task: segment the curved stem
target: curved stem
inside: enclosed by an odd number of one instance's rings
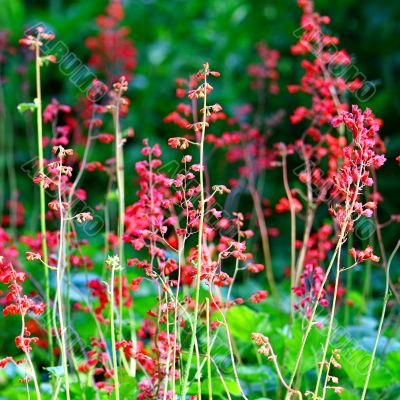
[[[341,252],[339,248],[338,257],[337,255],[336,275],[334,291],[332,307],[327,335],[323,351],[323,356],[321,364],[319,369],[316,386],[313,397],[314,400],[316,400],[318,395],[319,387],[323,369],[325,365],[326,357],[332,332],[336,304],[340,273],[340,254]]]
[[[199,307],[201,276],[202,254],[203,229],[205,205],[204,200],[205,200],[204,181],[204,144],[207,116],[207,76],[205,73],[204,78],[204,89],[203,107],[204,111],[203,114],[202,129],[200,143],[200,169],[199,173],[200,177],[200,218],[199,222],[198,245],[197,270],[196,277],[196,288],[192,335],[189,350],[188,358],[181,388],[181,395],[182,399],[186,399],[187,389],[187,383],[189,378],[190,370],[197,331],[198,321]]]
[[[358,177],[354,192],[352,200],[349,195],[349,186],[347,192],[347,196],[345,205],[346,213],[339,236],[337,244],[335,248],[334,253],[328,267],[323,280],[314,305],[308,324],[307,329],[304,336],[303,335],[300,351],[297,358],[295,368],[292,374],[291,379],[289,386],[293,385],[292,384],[303,355],[305,344],[307,340],[313,324],[313,320],[315,316],[316,312],[324,287],[337,255],[339,254],[344,241],[346,237],[346,232],[353,213],[355,204],[357,199],[357,195],[360,189],[361,179],[365,170],[364,164],[362,161],[360,168],[360,173]]]
[[[39,173],[44,173],[43,140],[42,111],[41,84],[41,80],[40,67],[41,65],[39,44],[37,44],[35,50],[35,57],[36,65],[35,63],[36,79],[36,99],[35,99],[37,118],[37,133],[38,155],[38,163]],[[44,183],[43,180],[40,184],[40,222],[42,257],[45,264],[48,265],[48,253],[46,239],[46,215],[45,194]],[[53,343],[53,339],[51,325],[51,316],[50,293],[49,272],[46,266],[44,270],[46,293],[46,324],[50,357],[50,366],[54,366]]]
[[[304,262],[307,250],[307,246],[314,220],[316,208],[312,203],[308,205],[306,216],[305,227],[303,236],[301,249],[300,249],[295,268],[295,277],[294,284],[297,285],[304,268]]]
[[[58,256],[56,279],[56,289],[58,301],[58,309],[60,329],[61,351],[62,364],[64,372],[67,400],[70,400],[69,375],[67,361],[67,348],[65,335],[66,331],[63,312],[63,297],[62,290],[64,263],[65,230],[64,212],[64,208],[62,200],[61,186],[62,182],[61,179],[62,159],[60,156],[60,169],[58,187],[58,196],[60,216],[60,226],[59,235],[60,233]]]
[[[276,299],[278,296],[278,292],[275,281],[272,268],[271,253],[270,249],[268,229],[266,224],[265,219],[261,205],[260,195],[256,188],[254,184],[253,179],[249,179],[249,190],[252,197],[256,213],[258,223],[260,231],[266,271],[266,275],[268,283],[271,289],[272,294]]]
[[[378,213],[378,208],[374,213],[374,217],[377,237],[381,253],[383,264],[384,267],[387,268],[387,259],[385,250],[383,242],[382,230],[382,226],[379,222]],[[389,280],[389,285],[396,299],[397,303],[400,303],[400,297],[396,289],[396,288],[391,280]],[[378,192],[378,186],[377,181],[376,170],[372,167],[371,171],[374,183],[373,190],[374,192]]]
[[[21,347],[26,357],[26,359],[30,368],[31,372],[32,379],[33,379],[36,392],[37,396],[37,400],[41,400],[41,395],[39,386],[36,373],[30,354],[29,345],[28,346],[24,345],[24,338],[26,333],[25,314],[23,311],[21,306],[22,302],[19,292],[17,292],[18,304],[20,305],[21,323],[22,321],[21,327],[21,331],[20,338],[22,346]],[[17,285],[17,281],[14,281],[14,284]],[[27,383],[27,388],[29,389]],[[29,397],[29,392],[28,390],[28,395]]]
[[[372,370],[374,360],[379,340],[382,330],[387,305],[388,301],[390,277],[390,267],[394,257],[400,246],[400,240],[399,240],[389,259],[386,269],[385,295],[384,300],[381,316],[375,341],[368,370],[367,375],[362,394],[361,400],[365,399]]]
[[[295,286],[296,271],[295,273],[296,245],[296,220],[295,211],[293,203],[293,199],[289,185],[288,180],[287,174],[287,170],[286,153],[283,153],[282,158],[283,180],[284,185],[286,193],[289,203],[290,207],[291,237],[291,269],[290,267],[291,275],[291,287]],[[291,297],[290,310],[291,320],[293,317],[294,292],[291,291]]]
[[[206,298],[206,331],[207,353],[207,368],[208,390],[208,396],[209,400],[212,400],[212,390],[211,369],[211,356],[210,335],[210,309],[209,298]]]
[[[313,320],[315,316],[319,301],[322,295],[323,289],[328,278],[330,272],[333,266],[337,254],[339,250],[340,243],[343,233],[342,233],[337,244],[333,255],[329,265],[326,271],[324,279],[321,284],[321,287],[318,293],[307,327],[305,334],[303,336],[299,352],[296,361],[294,370],[293,370],[289,385],[291,387],[301,362],[306,342],[308,338],[310,332],[313,325]],[[344,232],[343,228],[341,232]]]
[[[115,388],[115,399],[118,400],[120,399],[118,370],[117,355],[116,347],[115,320],[114,316],[115,314],[115,297],[114,293],[115,279],[115,266],[113,263],[111,272],[110,293],[110,320],[111,336],[111,340],[113,367],[113,373]],[[121,298],[120,301],[121,303]]]
[[[124,244],[123,240],[124,228],[125,201],[124,196],[124,172],[123,149],[123,143],[120,130],[119,115],[120,94],[119,94],[113,114],[115,134],[115,146],[116,168],[117,187],[118,197],[118,254],[120,262],[119,275],[118,273],[119,296],[119,315],[118,336],[119,340],[122,340],[123,303],[122,298],[122,282],[124,259]]]
[[[295,275],[294,284],[298,285],[301,274],[304,269],[304,262],[307,250],[308,242],[313,224],[317,207],[317,205],[314,201],[312,185],[312,173],[309,156],[306,153],[304,144],[302,147],[303,156],[307,177],[306,188],[307,186],[307,207],[305,224],[302,242],[295,268]]]
[[[220,314],[223,320],[224,325],[226,329],[227,340],[228,344],[231,361],[233,372],[233,374],[235,378],[235,380],[240,392],[243,399],[248,400],[242,388],[237,370],[235,360],[235,358],[230,328],[224,312],[223,312],[219,306],[217,300],[216,302],[214,298],[211,289],[211,285],[210,287],[210,291],[209,292],[212,300]]]
[[[351,267],[350,269],[347,276],[346,288],[346,292],[347,296],[351,291],[352,289],[353,279],[353,272],[354,272]],[[344,324],[346,327],[349,323],[350,317],[350,305],[346,301],[345,306]],[[348,236],[348,245],[347,247],[349,251],[353,246],[353,234],[351,231]],[[348,253],[347,260],[347,268],[352,265],[353,261],[352,257]]]

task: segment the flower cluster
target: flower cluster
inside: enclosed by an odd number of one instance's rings
[[[307,318],[311,317],[313,307],[314,303],[318,298],[325,275],[324,270],[320,266],[316,266],[312,264],[306,264],[302,273],[300,277],[300,285],[292,288],[293,292],[301,299],[299,304],[294,305],[295,309],[300,309],[300,307],[303,309]],[[325,298],[326,290],[322,288],[321,294],[319,298],[319,304],[324,307],[328,307],[328,300]]]
[[[53,137],[51,142],[53,146],[67,146],[70,140],[70,136],[74,129],[76,125],[76,119],[71,116],[71,107],[67,105],[58,103],[60,102],[53,98],[51,103],[46,106],[43,112],[43,119],[44,123],[51,123],[53,135]],[[44,145],[47,144],[45,140]]]
[[[346,105],[340,103],[339,96],[348,90],[352,91],[362,88],[362,83],[358,78],[347,82],[341,74],[331,72],[349,65],[351,61],[346,51],[337,49],[339,41],[336,37],[325,34],[322,27],[330,23],[330,17],[322,16],[313,10],[313,0],[299,0],[298,3],[303,12],[300,29],[296,33],[299,39],[297,44],[293,46],[291,50],[293,55],[312,55],[312,61],[305,59],[301,62],[305,72],[300,85],[290,85],[289,90],[292,94],[299,91],[312,95],[312,104],[309,108],[302,106],[297,108],[291,117],[292,123],[298,123],[304,119],[312,120],[317,127],[329,122],[332,118],[345,109]]]
[[[77,370],[81,373],[86,373],[93,376],[96,388],[104,391],[109,395],[114,389],[114,385],[106,380],[107,379],[113,377],[113,371],[111,368],[110,357],[107,351],[105,342],[101,339],[90,337],[90,350],[86,354],[86,360],[77,366]]]
[[[370,260],[374,262],[379,262],[381,258],[373,254],[373,250],[372,246],[368,245],[365,249],[366,250],[361,250],[357,251],[355,248],[351,248],[349,251],[350,256],[354,259],[356,264],[360,263],[366,260]]]
[[[271,94],[275,94],[279,93],[279,86],[278,84],[279,74],[277,70],[277,66],[279,62],[280,57],[280,53],[275,49],[271,49],[264,43],[259,43],[256,45],[256,49],[261,62],[256,64],[252,64],[248,65],[247,69],[248,75],[254,78],[254,80],[251,84],[252,89],[263,89],[265,80],[268,80],[268,85],[267,89]]]
[[[29,362],[30,358],[29,354],[32,350],[32,344],[37,343],[39,338],[31,335],[26,322],[26,318],[30,315],[39,315],[43,314],[45,307],[44,303],[36,301],[30,297],[23,294],[23,289],[21,284],[25,281],[26,277],[25,273],[16,271],[10,262],[5,262],[3,256],[0,256],[0,282],[6,285],[8,290],[4,297],[0,301],[4,305],[3,312],[4,316],[11,315],[20,315],[22,323],[20,334],[15,338],[16,347],[22,350]],[[3,368],[7,363],[11,362],[15,363],[12,357],[7,357],[0,361],[0,363]],[[27,376],[27,380],[31,379]]]
[[[44,41],[50,41],[55,39],[55,35],[52,33],[46,32],[44,26],[37,26],[34,31],[30,34],[26,34],[25,37],[19,40],[19,44],[27,46],[32,50],[40,49]],[[41,58],[42,62],[46,60],[51,62],[55,62],[56,60],[55,56],[50,55]]]
[[[351,131],[353,144],[343,149],[343,160],[341,169],[334,177],[334,185],[332,191],[332,195],[337,201],[335,208],[330,208],[330,212],[334,217],[340,228],[346,233],[353,230],[354,222],[362,216],[371,217],[376,206],[375,202],[371,201],[363,203],[359,200],[364,187],[373,186],[373,180],[370,171],[371,168],[378,169],[385,163],[386,159],[384,155],[377,153],[376,145],[380,123],[368,108],[363,112],[356,105],[352,105],[352,112],[344,112],[332,121],[332,125],[336,127],[343,123]]]
[[[104,74],[106,84],[111,84],[123,74],[126,74],[128,80],[132,79],[132,75],[136,65],[136,49],[133,44],[132,40],[128,37],[131,29],[127,26],[117,27],[124,17],[124,11],[120,0],[110,0],[105,13],[97,18],[96,22],[99,32],[96,36],[88,37],[85,41],[86,46],[91,52],[91,56],[89,60],[89,66]]]
[[[383,198],[378,191],[375,173],[385,162],[385,148],[379,136],[380,122],[369,109],[350,108],[346,98],[363,86],[359,78],[348,80],[341,72],[352,65],[349,54],[338,48],[338,39],[326,33],[330,20],[314,11],[312,0],[297,0],[302,12],[301,27],[291,53],[302,57],[303,76],[299,85],[288,85],[289,94],[300,93],[307,101],[296,108],[289,120],[304,131],[288,143],[278,142],[273,135],[285,118],[284,109],[271,109],[280,90],[280,53],[263,43],[255,45],[259,60],[247,66],[248,97],[237,106],[210,101],[214,94],[214,78],[221,76],[205,62],[197,73],[176,80],[176,107],[163,119],[171,132],[166,153],[161,145],[146,139],[137,155],[127,150],[127,138],[134,136],[133,129],[123,126],[130,102],[127,93],[136,65],[136,51],[124,20],[123,0],[109,0],[105,12],[96,19],[97,33],[84,41],[90,53],[88,64],[105,83],[96,78],[74,106],[65,104],[55,98],[45,104],[40,93],[47,77],[40,69],[45,63],[58,61],[45,53],[47,41],[55,38],[41,26],[32,28],[20,41],[29,57],[36,59],[37,99],[20,107],[36,110],[39,151],[38,174],[32,179],[40,188],[40,233],[21,235],[26,212],[10,181],[11,200],[0,204],[0,249],[0,282],[8,288],[0,291],[0,304],[3,315],[21,319],[21,329],[14,342],[23,359],[8,356],[0,360],[2,369],[10,363],[24,374],[23,383],[33,379],[38,399],[42,390],[32,360],[43,355],[32,353],[37,347],[48,349],[50,367],[62,363],[63,377],[59,376],[57,390],[72,398],[77,388],[88,386],[94,397],[134,397],[140,400],[191,398],[198,377],[203,397],[225,396],[213,390],[214,373],[218,373],[228,396],[236,385],[245,399],[240,380],[248,378],[235,365],[252,358],[243,345],[250,326],[240,329],[249,316],[278,307],[270,316],[280,318],[276,326],[283,326],[282,292],[289,286],[290,305],[285,333],[302,324],[301,346],[293,370],[282,373],[269,338],[256,332],[251,337],[259,353],[272,362],[289,398],[301,398],[305,382],[299,378],[307,364],[304,354],[312,328],[322,326],[315,313],[331,314],[324,348],[315,393],[305,392],[317,399],[325,367],[326,371],[322,398],[328,388],[339,394],[343,391],[331,368],[341,368],[339,351],[334,349],[329,360],[333,323],[341,297],[354,291],[351,278],[346,283],[343,272],[367,261],[383,264],[388,274],[392,258],[385,255],[380,229],[400,219],[399,214],[380,225],[376,209]],[[92,183],[84,176],[98,174],[107,189],[94,209],[104,214],[104,228],[94,240],[98,247],[87,249],[90,235],[76,226],[95,219],[85,202],[91,193],[81,186]],[[342,266],[344,249],[357,220],[375,216],[380,258],[366,242],[360,251],[349,244],[348,268]],[[235,383],[219,368],[218,350],[214,345],[220,338],[228,345]],[[228,185],[220,184],[218,170],[213,168],[212,157],[228,162]],[[6,35],[0,33],[0,66],[12,52]],[[37,316],[45,312],[45,306],[24,281],[29,277],[38,294],[46,296],[46,329]],[[251,396],[271,396],[270,388],[253,384]],[[22,248],[30,265],[29,273],[18,261]],[[177,161],[165,162],[165,154],[176,153]],[[281,190],[269,184],[282,177]],[[274,239],[290,231],[290,241]],[[253,322],[262,330],[262,313]],[[134,189],[125,186],[132,172]],[[353,311],[346,308],[345,319],[353,319]],[[284,375],[290,372],[292,380],[287,385]],[[79,144],[77,152],[65,147]],[[134,157],[134,165],[123,164]],[[32,214],[32,227],[38,217]]]

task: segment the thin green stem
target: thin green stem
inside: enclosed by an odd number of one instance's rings
[[[43,137],[42,114],[41,80],[40,68],[41,64],[39,43],[37,43],[35,50],[36,90],[36,99],[35,99],[37,118],[37,134],[39,173],[44,173],[43,148]],[[51,325],[51,314],[50,293],[49,272],[47,266],[44,270],[46,294],[46,324],[48,340],[48,345],[50,357],[50,366],[54,366],[53,339]],[[42,250],[42,258],[46,266],[48,264],[48,253],[46,239],[46,214],[45,193],[44,184],[43,180],[40,184],[40,223]]]
[[[267,398],[267,393],[265,380],[263,379],[261,382],[261,392],[263,397]],[[257,347],[256,349],[256,355],[257,361],[260,367],[264,366],[263,365],[262,359],[260,354],[257,350]],[[280,396],[277,397],[280,398]],[[280,386],[279,387],[280,389]]]
[[[60,166],[59,165],[60,170],[58,184],[58,195],[60,218],[60,224],[59,235],[60,233],[58,256],[56,279],[56,289],[58,301],[58,309],[60,329],[61,351],[62,365],[64,370],[64,374],[66,390],[66,396],[67,400],[70,400],[69,373],[67,361],[67,347],[65,333],[66,335],[66,329],[64,320],[63,299],[62,287],[63,281],[63,275],[65,266],[64,259],[65,255],[64,251],[65,241],[65,223],[64,208],[62,200],[61,185],[62,181],[61,180],[62,158],[59,158]]]
[[[346,291],[347,295],[351,292],[352,288],[353,280],[353,271],[351,268],[348,272],[347,276],[346,287]],[[349,322],[350,318],[350,305],[346,301],[345,306],[344,325],[347,326]],[[349,231],[348,238],[348,250],[350,250],[353,246],[353,233]],[[347,266],[349,266],[353,264],[353,260],[349,253],[347,259]]]
[[[332,355],[328,364],[325,378],[323,387],[322,398],[324,400],[326,395],[327,387],[329,380],[329,375],[331,367],[331,363],[332,363],[333,356]]]
[[[168,351],[167,349],[166,369],[165,376],[164,391],[163,400],[167,400],[168,389],[169,381],[170,370],[171,358],[171,345],[170,334],[169,313],[168,309],[167,307],[166,314],[166,320],[167,322],[166,326],[167,336],[167,345]],[[167,304],[169,300],[168,299],[168,293],[165,293],[165,303]]]
[[[304,352],[305,344],[307,340],[313,324],[313,322],[325,284],[327,280],[334,263],[336,256],[340,255],[340,251],[346,236],[346,232],[354,210],[354,206],[357,199],[357,195],[354,195],[352,200],[349,197],[349,186],[347,189],[347,195],[345,207],[346,211],[346,216],[344,219],[335,250],[326,272],[315,302],[307,327],[305,334],[303,336],[301,346],[296,362],[294,370],[292,374],[289,386],[293,385],[292,384],[298,369]],[[362,161],[360,168],[360,173],[356,185],[354,192],[355,194],[359,193],[361,178],[365,170],[364,164]]]
[[[41,395],[38,381],[35,368],[33,364],[28,346],[22,346],[22,349],[26,357],[26,360],[30,368],[30,374],[33,380],[37,396],[37,400],[41,400]],[[25,310],[24,312],[21,306],[22,302],[21,296],[20,298],[20,293],[17,292],[18,302],[20,305],[21,323],[22,321],[21,327],[21,331],[20,336],[21,343],[24,343],[24,339],[26,335]],[[29,387],[27,381],[28,396],[29,398]],[[16,284],[16,281],[13,282]]]
[[[399,240],[389,259],[387,266],[385,275],[386,279],[385,286],[385,292],[384,301],[382,309],[381,316],[375,341],[368,370],[367,375],[362,394],[361,400],[365,399],[372,370],[374,360],[379,340],[381,334],[385,316],[386,309],[389,297],[390,273],[390,267],[392,262],[395,255],[399,249],[400,245],[400,240]]]
[[[111,336],[111,340],[113,367],[113,372],[115,388],[114,392],[115,394],[115,399],[118,400],[120,399],[119,384],[118,368],[117,357],[116,345],[115,322],[115,296],[114,292],[115,286],[115,264],[112,264],[111,274],[110,289],[110,320]],[[122,302],[120,299],[120,303]]]
[[[313,321],[318,307],[320,298],[321,298],[323,289],[328,278],[330,272],[332,268],[338,252],[340,245],[341,247],[341,242],[344,230],[342,228],[342,232],[339,238],[339,240],[335,248],[333,255],[326,271],[325,276],[315,302],[307,327],[305,334],[303,336],[299,352],[296,361],[295,366],[290,379],[289,385],[291,388],[298,369],[300,365],[304,351],[306,341],[307,341],[308,337],[313,325]]]
[[[113,184],[113,180],[114,180],[112,175],[110,175],[108,180],[106,193],[105,197],[104,212],[104,222],[105,226],[104,239],[104,253],[106,259],[109,252],[110,247],[109,243],[110,223],[110,201],[109,199]],[[104,266],[101,273],[102,279],[104,279],[106,274],[106,270]]]
[[[206,298],[206,331],[207,353],[207,366],[208,388],[208,396],[209,400],[212,400],[212,390],[211,369],[211,356],[210,335],[210,309],[209,298]]]
[[[277,299],[279,294],[277,289],[276,284],[273,273],[271,255],[268,230],[265,220],[264,214],[262,209],[260,195],[255,187],[254,183],[254,179],[249,179],[249,190],[252,197],[258,223],[260,231],[266,271],[266,275],[268,283],[271,289],[273,296]]]
[[[115,146],[116,168],[117,187],[118,205],[118,254],[120,262],[120,267],[118,273],[119,296],[120,300],[119,305],[119,314],[118,337],[122,341],[123,302],[122,299],[122,282],[124,258],[124,244],[123,240],[124,228],[125,201],[124,196],[124,171],[123,148],[123,143],[120,130],[119,116],[120,104],[120,99],[121,93],[119,93],[113,114],[115,134]]]
[[[304,269],[304,262],[307,250],[307,246],[311,232],[314,220],[317,207],[313,202],[309,200],[309,204],[307,206],[305,225],[302,241],[302,243],[297,260],[295,268],[295,274],[294,285],[298,285],[301,274]]]
[[[365,267],[366,272],[364,276],[363,297],[366,299],[370,296],[371,292],[371,281],[372,267],[372,263],[370,259],[366,260],[366,269]],[[367,228],[368,236],[363,240],[364,248],[369,244],[373,247],[375,247],[374,239],[375,237],[374,232],[375,234],[375,226],[368,225]],[[368,187],[366,187],[365,190],[365,195],[367,199],[370,195],[370,191]]]
[[[322,372],[324,368],[328,349],[332,333],[333,324],[335,312],[339,282],[340,274],[340,258],[341,252],[339,247],[339,251],[337,257],[336,271],[336,275],[332,307],[329,324],[327,334],[323,351],[323,356],[322,361],[319,368],[316,386],[313,397],[313,400],[317,399]]]
[[[285,190],[290,206],[291,245],[291,269],[290,267],[291,275],[291,287],[295,286],[296,273],[295,269],[296,251],[296,218],[292,195],[291,192],[288,181],[287,170],[286,153],[283,153],[282,157],[282,161],[283,179]],[[291,314],[291,321],[293,317],[294,291],[291,291],[290,316]]]
[[[316,212],[318,204],[314,202],[313,194],[312,181],[312,173],[309,158],[303,144],[302,148],[303,156],[306,169],[307,179],[307,208],[306,215],[305,224],[301,247],[299,253],[295,268],[295,273],[294,284],[298,285],[301,274],[304,269],[304,262],[306,254],[307,248],[308,243]]]
[[[194,308],[193,327],[188,357],[181,388],[181,398],[185,400],[188,388],[187,385],[189,378],[190,370],[197,331],[199,309],[200,289],[201,280],[200,279],[201,274],[202,254],[203,229],[204,221],[204,212],[205,208],[204,199],[204,192],[204,143],[207,118],[207,76],[205,73],[204,78],[204,87],[203,110],[204,108],[203,116],[201,137],[200,144],[200,169],[199,173],[200,177],[200,214],[198,240],[198,253],[197,262],[196,285],[195,303]]]
[[[233,274],[231,283],[228,290],[226,298],[226,299],[227,304],[230,300],[231,291],[236,279],[239,268],[239,259],[235,259],[235,269]],[[213,348],[215,344],[220,330],[221,330],[222,326],[223,325],[219,325],[216,330],[210,344],[210,353]],[[203,368],[207,360],[205,359],[204,358],[201,364],[196,373],[198,375],[200,375]],[[240,234],[240,228],[238,225],[238,241],[240,242],[241,235]],[[224,311],[220,310],[219,309],[220,313],[222,313],[226,314],[227,310],[225,307]],[[210,296],[212,297],[211,287],[210,289]]]

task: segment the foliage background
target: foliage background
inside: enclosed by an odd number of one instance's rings
[[[249,90],[249,79],[246,75],[246,66],[258,59],[253,45],[263,40],[281,52],[279,67],[281,91],[279,95],[268,99],[266,114],[271,113],[281,107],[285,108],[287,116],[276,132],[273,141],[291,141],[298,137],[303,127],[290,125],[288,118],[292,110],[308,98],[289,94],[285,85],[299,82],[302,72],[298,59],[290,54],[290,46],[296,42],[294,32],[299,26],[300,11],[295,0],[230,0],[226,1],[212,0],[205,2],[194,0],[124,0],[125,18],[123,25],[129,26],[136,47],[138,64],[129,93],[132,104],[124,126],[134,126],[136,137],[126,148],[126,163],[132,179],[134,162],[138,159],[142,139],[146,137],[165,145],[167,137],[176,136],[177,130],[173,125],[163,123],[163,117],[174,109],[178,101],[174,97],[176,77],[186,77],[207,60],[215,70],[222,71],[222,78],[216,82],[215,100],[222,104],[225,110],[232,111],[235,105],[255,101],[255,94]],[[366,0],[361,4],[355,0],[338,0],[333,4],[327,0],[316,0],[315,9],[331,17],[330,29],[340,40],[340,47],[346,49],[352,57],[354,65],[376,86],[376,94],[361,107],[369,106],[384,122],[382,134],[387,143],[389,160],[379,173],[379,187],[386,202],[381,221],[385,221],[392,214],[397,213],[398,196],[393,186],[398,180],[395,158],[400,152],[400,140],[398,118],[400,114],[399,84],[400,64],[400,3],[395,0],[380,2],[376,0]],[[13,43],[17,42],[25,29],[39,22],[45,23],[85,65],[89,55],[83,40],[96,32],[95,18],[104,11],[108,1],[59,0],[39,1],[0,0],[0,26],[10,31]],[[16,105],[24,101],[30,101],[35,96],[31,89],[30,98],[24,98],[19,88],[18,74],[8,74],[9,83],[4,88],[12,124],[8,127],[15,139],[5,153],[14,152],[18,186],[21,200],[29,198],[32,189],[29,179],[21,173],[20,166],[30,159],[28,149],[35,150],[35,141],[26,127],[23,116],[16,113]],[[44,69],[43,88],[45,103],[55,97],[65,104],[75,104],[77,91],[68,79],[54,65]],[[267,176],[266,195],[274,200],[284,195],[280,173],[273,173]],[[231,177],[223,157],[214,156],[208,161],[215,174],[216,183],[224,182]],[[386,242],[391,249],[398,237],[396,224],[386,230]],[[105,188],[106,181],[92,174],[83,184]],[[100,146],[95,149],[96,159],[104,159],[111,156],[109,146]],[[26,205],[28,214],[35,216],[38,203],[30,201]],[[134,186],[127,182],[128,200],[134,196]],[[287,246],[279,241],[271,244],[283,250]],[[165,147],[167,160],[176,154]],[[286,259],[274,261],[283,267]],[[91,197],[93,204],[103,200]],[[18,64],[9,66],[11,72]],[[34,73],[31,62],[30,73]]]
[[[138,157],[142,139],[146,137],[165,145],[167,138],[177,134],[176,127],[163,123],[163,117],[173,110],[178,101],[174,98],[176,77],[186,77],[207,60],[215,70],[222,71],[222,77],[216,84],[215,99],[229,112],[236,105],[255,101],[255,94],[249,90],[249,79],[246,75],[246,66],[258,59],[253,45],[263,40],[281,52],[279,67],[281,93],[267,100],[267,114],[284,107],[287,116],[276,132],[273,141],[291,141],[298,137],[303,127],[291,125],[288,120],[291,111],[305,100],[298,94],[292,95],[287,92],[286,85],[299,82],[302,72],[298,59],[290,55],[290,46],[296,42],[294,34],[299,25],[300,12],[294,0],[245,1],[241,0],[212,0],[205,2],[194,0],[124,0],[125,18],[123,25],[129,26],[136,47],[138,64],[129,93],[132,104],[124,125],[134,127],[137,136],[126,148],[126,160],[130,183],[133,175],[133,166]],[[394,0],[388,1],[366,0],[361,4],[355,0],[338,0],[333,4],[327,0],[316,0],[316,9],[332,18],[330,29],[340,40],[340,46],[351,54],[354,64],[376,87],[376,94],[361,107],[369,106],[384,122],[382,134],[387,144],[389,160],[380,172],[379,187],[386,201],[381,221],[396,213],[398,196],[393,186],[397,183],[398,168],[394,159],[400,152],[400,140],[398,118],[400,114],[399,84],[400,62],[400,2]],[[10,31],[12,43],[16,43],[25,29],[39,22],[44,23],[85,63],[90,55],[84,44],[85,38],[96,33],[95,18],[104,11],[108,1],[58,0],[42,1],[0,0],[0,27]],[[3,159],[12,153],[16,167],[18,187],[27,209],[27,215],[33,215],[31,226],[35,226],[35,217],[38,204],[31,199],[31,183],[20,167],[34,154],[35,144],[32,131],[27,130],[25,117],[17,113],[16,105],[35,97],[31,87],[28,99],[19,90],[19,74],[6,73],[8,81],[4,88],[9,117],[8,130],[12,136],[2,154]],[[55,97],[63,103],[74,105],[78,91],[55,65],[45,68],[43,90],[45,103]],[[225,182],[230,176],[224,157],[214,157],[208,160],[218,183]],[[284,194],[279,173],[272,173],[267,178],[266,195],[274,200]],[[386,242],[391,249],[398,237],[396,224],[386,230]],[[95,151],[97,159],[104,159],[111,156],[109,146],[99,146]],[[106,181],[92,176],[83,185],[105,187]],[[128,200],[134,196],[134,186],[127,184]],[[286,245],[278,241],[272,245],[284,250]],[[8,66],[9,72],[18,67],[18,62]],[[280,265],[286,262],[283,256],[275,261]],[[165,148],[167,157],[173,157],[173,152]],[[94,205],[103,199],[91,197]],[[30,63],[30,74],[34,72]]]

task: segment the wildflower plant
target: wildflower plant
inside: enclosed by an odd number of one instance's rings
[[[219,73],[205,61],[197,72],[176,80],[175,99],[163,121],[169,136],[158,141],[142,132],[140,113],[135,112],[141,100],[135,92],[145,80],[143,74],[136,80],[136,52],[120,0],[111,0],[95,24],[96,32],[84,40],[91,74],[85,97],[80,90],[75,102],[53,95],[47,99],[47,64],[60,64],[65,57],[59,50],[53,33],[42,24],[28,30],[19,42],[27,59],[34,60],[35,99],[18,105],[19,111],[36,117],[34,169],[29,178],[38,189],[38,211],[29,228],[23,221],[30,209],[16,193],[0,206],[0,308],[10,327],[13,343],[0,358],[2,373],[0,387],[11,399],[23,397],[20,386],[25,385],[27,399],[117,399],[134,398],[146,400],[255,399],[328,399],[345,394],[346,398],[376,399],[396,392],[398,356],[395,321],[400,285],[391,278],[399,242],[387,256],[385,228],[400,221],[398,213],[380,224],[383,197],[378,190],[379,170],[392,160],[380,135],[383,122],[359,99],[365,84],[360,78],[345,75],[353,60],[329,30],[330,18],[315,11],[313,0],[298,0],[302,16],[290,54],[301,59],[301,81],[284,87],[282,80],[289,57],[264,42],[257,43],[253,54],[257,59],[240,68],[246,94],[230,103],[226,96],[224,69]],[[354,334],[366,314],[371,318],[380,313],[369,349]],[[13,53],[7,34],[0,37],[0,64]],[[367,238],[358,237],[357,228],[368,220],[375,231]],[[384,295],[382,308],[369,295],[373,288],[375,297]],[[371,272],[385,278],[383,285],[371,278]],[[287,99],[296,107],[274,107]],[[16,377],[14,394],[10,388],[13,372]],[[360,281],[365,286],[361,295],[357,290]],[[386,336],[382,351],[380,337]],[[281,130],[290,132],[288,141]]]

